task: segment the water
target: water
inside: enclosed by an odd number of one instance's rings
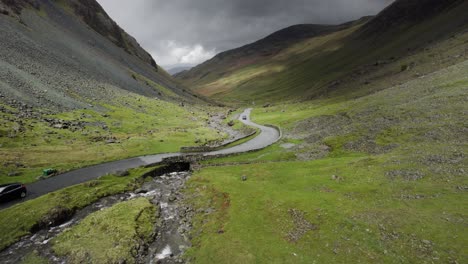
[[[51,263],[66,263],[66,259],[55,256],[50,244],[51,240],[66,229],[74,226],[91,213],[110,207],[116,203],[133,199],[140,197],[146,197],[160,209],[157,225],[158,233],[154,241],[148,246],[148,250],[137,258],[137,263],[184,263],[182,256],[186,249],[190,247],[190,242],[188,236],[191,226],[191,219],[190,209],[182,204],[183,196],[180,192],[186,181],[190,177],[190,172],[174,172],[172,173],[158,176],[150,181],[145,182],[139,190],[139,193],[132,192],[110,196],[102,199],[76,212],[72,219],[58,226],[52,227],[46,230],[41,230],[34,234],[26,236],[16,243],[1,252],[0,257],[1,263],[20,263],[23,257],[34,251],[38,253],[40,256],[48,258]]]
[[[186,172],[180,172],[161,176],[154,179],[154,187],[158,194],[153,200],[153,203],[158,204],[160,209],[160,215],[161,223],[158,227],[158,233],[155,241],[150,246],[144,263],[183,263],[182,256],[186,249],[190,247],[190,241],[188,236],[191,226],[189,209],[180,202],[184,197],[180,193],[181,188],[183,187],[190,174]]]

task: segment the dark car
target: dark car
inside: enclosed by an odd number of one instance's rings
[[[18,183],[10,183],[12,184],[8,184],[0,185],[0,202],[4,202],[26,197],[27,191],[26,186],[22,184]]]
[[[242,116],[242,120],[247,120],[247,116]]]

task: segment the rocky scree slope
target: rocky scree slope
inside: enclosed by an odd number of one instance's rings
[[[0,74],[0,99],[2,104],[17,108],[19,103],[43,109],[64,110],[88,108],[100,101],[109,102],[116,96],[122,96],[129,92],[149,97],[173,101],[191,101],[199,100],[174,82],[170,76],[156,64],[155,60],[139,45],[137,41],[123,30],[110,18],[99,4],[93,0],[63,0],[59,1],[45,0],[0,0],[0,7]]]

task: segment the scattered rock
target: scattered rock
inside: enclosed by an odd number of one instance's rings
[[[422,243],[426,245],[430,245],[433,243],[431,241],[427,240],[422,240]]]
[[[337,181],[341,181],[344,179],[340,176],[336,175],[332,175],[331,178],[333,180]]]
[[[13,177],[22,175],[22,173],[21,172],[13,171],[14,172],[9,172],[8,175],[9,177]]]
[[[129,176],[130,174],[128,170],[124,170],[120,171],[118,171],[114,174],[118,177],[122,177]]]
[[[425,176],[424,175],[422,172],[415,170],[392,170],[394,171],[390,171],[386,172],[386,175],[389,179],[394,180],[399,177],[400,177],[405,180],[409,181],[413,181],[421,179]]]
[[[9,15],[9,11],[1,7],[0,8],[0,14],[7,15]]]
[[[177,196],[173,193],[172,192],[168,199],[169,201],[173,202],[173,201],[177,200]]]
[[[112,144],[117,143],[116,139],[112,138],[108,139],[104,142],[107,144]]]
[[[297,145],[293,143],[283,143],[285,144],[281,144],[280,146],[285,149],[290,149],[294,147],[295,146]]]
[[[135,191],[136,194],[143,194],[148,192],[148,190],[141,188],[137,189]]]
[[[84,186],[92,188],[90,187],[93,187],[97,186],[101,183],[99,181],[95,180],[87,182],[84,184]]]
[[[235,125],[234,121],[232,120],[228,122],[228,126],[232,127],[233,126]]]
[[[53,208],[49,211],[47,215],[43,216],[42,219],[31,228],[31,232],[34,233],[39,230],[59,225],[65,222],[73,216],[74,212],[72,209],[67,208],[59,206]]]
[[[306,213],[297,209],[289,209],[288,212],[292,218],[294,225],[294,229],[287,233],[287,239],[291,242],[296,242],[309,231],[312,230],[316,230],[317,226],[309,222],[305,217]]]
[[[247,176],[243,175],[241,178],[242,181],[247,181]]]

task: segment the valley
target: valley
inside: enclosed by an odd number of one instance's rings
[[[286,27],[250,44],[222,52],[199,65],[170,76],[136,40],[122,29],[95,0],[0,0],[0,80],[0,184],[19,182],[28,188],[27,197],[0,204],[0,262],[11,263],[462,263],[468,262],[467,218],[468,162],[467,103],[468,95],[468,2],[460,0],[395,0],[376,15],[338,24],[302,24]]]

